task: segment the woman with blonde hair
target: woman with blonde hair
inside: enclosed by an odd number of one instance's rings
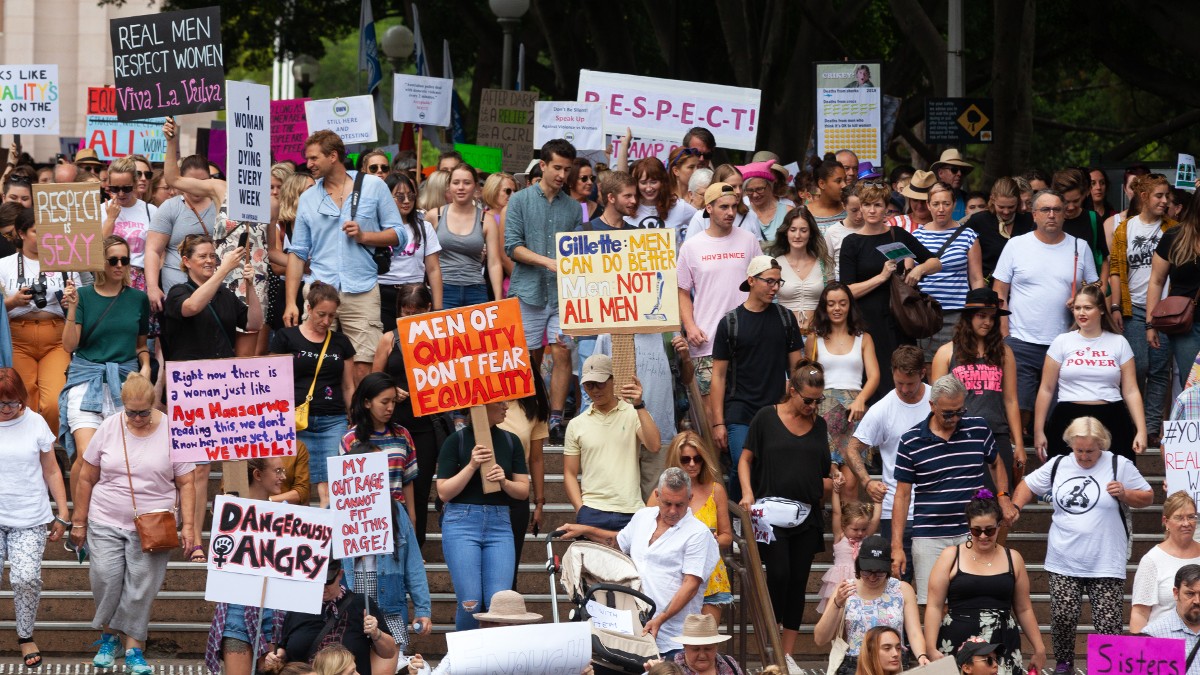
[[[861,654],[855,675],[895,675],[901,673],[903,668],[902,664],[903,648],[900,633],[893,628],[886,626],[878,626],[869,630],[864,638]]]
[[[482,198],[489,214],[495,223],[500,234],[500,240],[503,241],[507,214],[507,205],[510,198],[517,190],[515,178],[511,174],[503,172],[498,172],[489,175],[482,189]],[[513,272],[514,262],[502,249],[499,254],[504,273],[503,291],[507,297],[510,278]]]
[[[273,297],[266,310],[266,323],[274,330],[283,329],[282,315],[285,307],[287,251],[290,247],[290,238],[293,232],[300,195],[315,184],[313,178],[307,174],[291,173],[281,179],[277,197],[273,200],[275,219],[268,242],[269,274],[268,291]],[[288,167],[287,163],[281,163],[272,168],[272,184],[274,184],[276,167]],[[297,297],[297,304],[302,305],[302,298]]]
[[[339,644],[331,644],[321,649],[313,659],[313,669],[316,675],[357,675],[355,659],[352,653],[345,647]]]
[[[943,310],[944,321],[942,329],[928,338],[920,341],[924,349],[927,362],[931,361],[939,348],[952,340],[954,330],[965,303],[968,290],[985,286],[982,268],[982,253],[977,234],[972,228],[962,226],[952,218],[956,195],[950,185],[939,181],[928,190],[927,201],[932,219],[920,225],[912,234],[923,245],[941,260],[941,270],[924,278],[919,288],[939,302]]]
[[[1176,604],[1172,591],[1177,571],[1185,565],[1200,564],[1200,543],[1194,540],[1198,520],[1196,503],[1187,492],[1180,490],[1169,495],[1162,506],[1162,522],[1165,535],[1163,541],[1152,548],[1142,557],[1137,566],[1132,592],[1130,623],[1130,632],[1140,634],[1147,624],[1175,610]]]
[[[451,175],[449,171],[438,170],[430,174],[420,186],[417,204],[417,208],[426,213],[426,218],[435,223],[442,209],[448,202],[447,192],[449,188]]]

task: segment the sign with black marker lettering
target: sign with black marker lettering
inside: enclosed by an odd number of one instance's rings
[[[118,18],[110,20],[110,37],[113,55],[113,67],[117,97],[116,108],[118,119],[123,121],[200,112],[218,111],[225,108],[223,50],[221,39],[221,20],[218,6],[200,9]]]
[[[228,203],[229,219],[241,222],[266,223],[270,221],[270,86],[230,80],[226,82],[228,147],[227,151]]]

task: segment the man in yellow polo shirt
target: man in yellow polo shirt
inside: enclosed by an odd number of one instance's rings
[[[564,449],[564,485],[569,499],[576,510],[578,523],[615,531],[621,530],[644,504],[641,496],[639,446],[643,445],[651,452],[658,452],[661,444],[657,425],[646,409],[642,397],[642,387],[636,377],[622,387],[620,399],[614,390],[612,359],[607,354],[593,354],[584,363],[580,380],[593,404],[567,425]],[[582,490],[578,478],[582,469]]]

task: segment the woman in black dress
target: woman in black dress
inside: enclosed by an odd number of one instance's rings
[[[905,282],[915,287],[922,278],[941,269],[940,261],[913,236],[902,228],[889,226],[885,221],[887,200],[890,196],[890,188],[883,182],[856,183],[855,192],[860,200],[864,224],[860,230],[847,236],[843,242],[839,259],[840,281],[849,286],[867,323],[867,331],[873,339],[880,372],[880,382],[872,402],[893,389],[890,359],[897,346],[916,343],[914,339],[902,333],[890,311],[890,278],[896,267],[896,262],[888,259],[878,248],[896,243],[903,245],[916,256],[916,265],[910,260],[903,261],[908,269]]]

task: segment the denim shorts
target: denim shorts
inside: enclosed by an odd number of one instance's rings
[[[705,596],[703,600],[703,605],[716,605],[720,606],[731,605],[733,602],[733,595],[729,592],[719,592],[714,594]]]
[[[347,429],[346,417],[339,415],[329,415],[327,416],[310,416],[307,429],[297,433],[297,439],[306,445],[309,455],[310,483],[315,484],[328,482],[327,458],[335,456],[339,453],[341,440]]]
[[[222,637],[236,639],[248,644],[252,642],[245,620],[245,607],[241,605],[229,604],[227,611],[226,620]],[[260,631],[265,627],[269,631],[273,620],[273,610],[268,608],[262,610]],[[271,637],[268,635],[263,641],[270,642]],[[255,637],[260,637],[257,633]]]

